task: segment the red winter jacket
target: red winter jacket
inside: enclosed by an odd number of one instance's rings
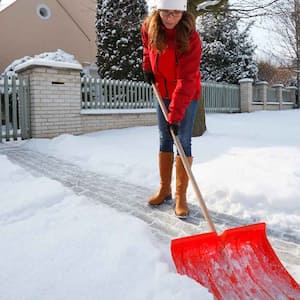
[[[149,42],[148,35],[145,24],[142,27],[143,57],[143,70],[153,72],[155,77],[157,87],[161,94],[162,98],[172,100],[169,107],[168,122],[172,124],[180,122],[184,117],[186,108],[192,100],[199,100],[201,91],[200,78],[200,63],[202,51],[201,41],[197,32],[195,30],[190,37],[190,45],[188,50],[183,53],[178,53],[176,50],[176,30],[172,29],[166,29],[166,38],[167,48],[163,53],[159,54],[152,49],[148,47]]]

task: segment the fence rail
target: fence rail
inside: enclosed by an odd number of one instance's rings
[[[224,84],[218,83],[202,82],[202,99],[204,100],[205,110],[207,112],[240,112],[240,90],[238,85]]]
[[[279,102],[279,99],[277,99],[276,90],[273,88],[267,88],[267,96],[268,102]]]
[[[0,116],[1,120],[0,137],[0,143],[4,140],[8,141],[12,140],[16,140],[19,138],[26,139],[31,137],[30,118],[29,84],[28,79],[24,78],[18,78],[12,75],[12,78],[8,78],[8,76],[2,76],[0,79]]]
[[[153,109],[156,105],[154,95],[151,86],[148,84],[143,82],[123,81],[107,79],[103,79],[90,77],[83,77],[81,82],[82,92],[82,109],[135,109],[148,108]],[[215,83],[202,82],[202,98],[205,103],[205,110],[208,112],[240,112],[239,85],[234,85]]]
[[[283,89],[282,94],[283,102],[290,103],[295,103],[295,99],[296,100],[294,96],[293,95],[290,90],[286,89]]]
[[[81,80],[81,109],[87,111],[92,109],[109,110],[116,110],[123,111],[127,109],[148,111],[146,110],[156,108],[156,102],[151,85],[144,82],[123,81],[108,79],[101,79],[97,77],[83,77]],[[30,111],[29,86],[29,80],[21,77],[19,79],[16,77],[9,78],[5,76],[0,78],[0,115],[1,119],[0,138],[0,143],[4,140],[8,141],[12,139],[16,141],[19,137],[25,139],[31,137]],[[204,102],[206,112],[241,112],[240,86],[220,83],[202,82],[202,98]],[[263,94],[257,87],[253,87],[254,101],[261,101],[263,95],[267,94],[267,102],[278,101],[279,97],[275,89],[268,88]],[[296,93],[283,88],[281,94],[283,105],[287,102],[293,103]]]
[[[282,88],[282,102],[287,104],[291,104],[295,103],[295,93],[293,93],[291,89],[287,88]],[[276,91],[276,88],[272,87],[267,87],[266,90],[267,96],[266,94],[266,99],[267,103],[275,103],[275,104],[280,102],[278,95]],[[254,97],[253,98],[253,102],[259,103],[263,103],[263,97],[262,90],[260,86],[253,86],[253,93]]]
[[[89,77],[82,77],[82,109],[148,109],[154,108],[154,95],[151,86],[144,82],[124,81],[108,79],[104,79]]]

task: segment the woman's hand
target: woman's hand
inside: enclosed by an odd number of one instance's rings
[[[154,74],[150,71],[143,71],[144,77],[145,82],[146,82],[151,85],[151,84],[155,83],[155,78]]]

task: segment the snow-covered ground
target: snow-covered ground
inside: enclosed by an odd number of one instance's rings
[[[23,299],[135,299],[139,300],[194,299],[212,299],[205,289],[188,278],[177,275],[170,257],[169,245],[164,244],[153,235],[145,223],[133,217],[119,213],[103,205],[92,203],[85,198],[77,196],[57,182],[43,177],[34,177],[18,166],[12,164],[4,155],[0,155],[0,188],[1,192],[0,211],[0,270],[0,300]],[[207,132],[201,137],[193,138],[193,171],[209,209],[241,218],[250,223],[264,221],[270,229],[293,235],[296,239],[300,240],[300,109],[291,111],[261,112],[238,114],[207,114]],[[156,126],[150,126],[97,132],[80,136],[64,135],[51,139],[33,139],[19,144],[24,147],[42,152],[75,163],[84,169],[119,177],[125,181],[156,190],[159,180],[157,167],[158,131]],[[300,283],[300,252],[295,255],[299,257],[299,263],[289,267],[289,272]],[[193,191],[190,187],[188,193],[189,203],[198,204]]]

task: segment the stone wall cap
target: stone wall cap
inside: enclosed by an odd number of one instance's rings
[[[250,83],[251,81],[251,84],[254,80],[251,78],[242,78],[244,79],[240,79],[239,82],[240,83]]]
[[[56,68],[65,69],[82,70],[82,65],[78,63],[65,62],[55,61],[40,59],[31,59],[19,65],[15,68],[15,72],[20,72],[25,70],[26,69],[30,69],[34,67],[41,67]]]
[[[283,89],[284,85],[282,84],[275,84],[271,86],[274,88],[278,87],[282,87]]]

